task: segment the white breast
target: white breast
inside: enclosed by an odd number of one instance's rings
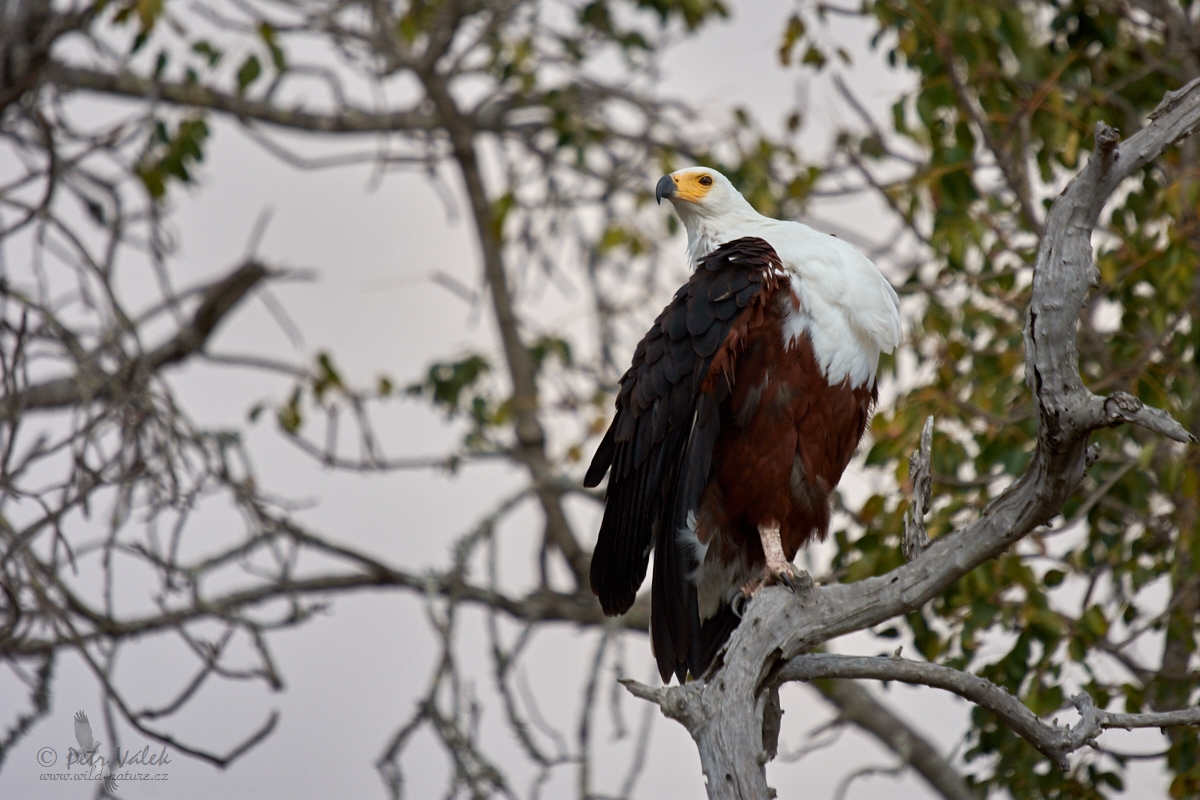
[[[853,388],[875,381],[880,353],[891,353],[900,342],[901,329],[897,295],[878,268],[855,248],[842,240],[816,231],[803,224],[760,217],[754,226],[730,230],[713,242],[712,247],[743,236],[757,236],[766,240],[775,249],[788,272],[793,289],[800,301],[801,308],[788,314],[784,326],[785,346],[790,346],[805,332],[810,336],[814,352],[828,382],[833,386],[847,379]]]

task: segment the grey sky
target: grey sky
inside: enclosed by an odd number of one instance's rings
[[[424,276],[440,269],[475,287],[479,269],[468,227],[448,223],[442,200],[418,174],[394,173],[370,190],[370,168],[299,172],[265,153],[231,123],[217,124],[195,190],[177,193],[180,282],[194,282],[231,268],[243,254],[258,214],[269,208],[273,215],[257,252],[269,262],[316,269],[316,281],[282,284],[272,290],[304,335],[298,354],[261,302],[250,303],[224,327],[212,349],[294,354],[307,359],[320,348],[331,351],[352,381],[367,381],[383,371],[403,381],[414,378],[431,360],[492,343],[490,320]],[[276,708],[283,716],[271,738],[224,772],[176,754],[164,784],[120,783],[121,798],[363,798],[384,796],[373,762],[428,680],[434,645],[418,598],[393,592],[339,598],[323,618],[272,639],[287,689],[276,695],[254,685],[220,683],[170,723],[170,730],[220,752],[242,738]],[[499,466],[472,466],[453,478],[422,472],[368,476],[333,473],[296,454],[264,420],[246,431],[261,479],[274,493],[310,504],[299,518],[336,539],[357,544],[409,568],[444,564],[450,539],[469,528],[489,503],[518,487],[520,477]],[[791,3],[740,3],[734,17],[680,46],[665,60],[664,94],[681,96],[715,118],[735,104],[748,106],[767,126],[778,127],[798,95],[808,98],[805,146],[815,154],[845,117],[826,80],[778,67],[778,38]],[[53,711],[10,755],[0,774],[0,797],[77,798],[89,796],[78,783],[40,782],[36,753],[49,745],[65,760],[76,710],[86,711],[101,740],[102,699],[82,663],[70,658],[60,661]],[[171,376],[191,415],[210,426],[239,425],[254,402],[284,400],[288,383],[248,371],[195,367]],[[835,745],[794,765],[775,763],[768,772],[781,797],[830,798],[845,774],[868,765],[893,765],[896,759],[862,735],[846,732]],[[527,660],[530,684],[553,683],[559,671],[569,673],[558,703],[540,710],[566,732],[576,726],[577,678],[595,646],[596,636],[559,628],[540,635]],[[637,797],[703,797],[698,755],[682,727],[660,719]],[[436,454],[452,447],[457,433],[419,402],[405,402],[376,419],[390,455]],[[966,706],[937,692],[893,687],[887,697],[947,752],[960,737]],[[829,34],[855,55],[855,68],[841,71],[882,116],[901,85],[865,47],[865,28],[834,18]],[[160,642],[128,649],[126,686],[148,706],[179,687],[177,652]],[[410,798],[440,797],[446,775],[443,755],[421,739],[405,756]],[[784,749],[794,749],[831,712],[803,686],[785,691]],[[917,778],[882,776],[855,781],[847,798],[921,798],[929,795]],[[485,740],[500,754],[515,751],[494,710],[483,719]],[[596,741],[606,743],[600,763],[621,774],[631,743],[608,748],[609,731],[603,722]],[[629,637],[627,661],[644,681],[650,675],[649,647],[643,638]],[[550,798],[574,795],[574,777],[565,769],[543,791]],[[0,683],[0,718],[9,719],[26,698]],[[569,315],[570,300],[548,287],[544,300],[553,315]],[[813,208],[814,217],[852,226],[843,208]],[[207,518],[214,535],[238,522],[215,508]],[[577,517],[594,531],[598,509],[576,504]],[[534,525],[536,514],[526,507],[505,528]],[[125,730],[122,747],[142,748],[142,736]],[[478,673],[480,698],[490,698],[490,674]],[[641,707],[627,699],[627,722],[636,726]],[[531,565],[515,559],[504,567],[518,573]],[[529,776],[518,772],[516,786],[523,794]],[[864,637],[844,646],[877,647]],[[1156,786],[1134,766],[1130,776]],[[871,226],[858,208],[853,224]],[[481,630],[478,615],[465,628]]]

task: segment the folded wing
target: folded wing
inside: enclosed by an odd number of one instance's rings
[[[656,563],[652,596],[652,642],[665,681],[673,671],[684,680],[688,664],[702,661],[695,589],[689,578],[697,565],[696,552],[678,532],[688,527],[688,515],[694,512],[711,473],[713,449],[720,431],[719,405],[730,389],[723,380],[705,380],[713,368],[732,375],[730,360],[736,355],[737,320],[765,302],[780,281],[781,267],[774,249],[762,239],[749,236],[726,243],[701,260],[695,272],[657,319],[635,350],[632,365],[621,379],[616,415],[598,449],[584,480],[585,486],[595,486],[610,472],[605,511],[591,565],[591,586],[608,616],[628,611],[646,574],[650,550],[654,547]]]

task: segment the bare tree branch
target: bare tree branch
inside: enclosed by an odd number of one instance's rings
[[[1098,709],[1089,694],[1079,693],[1070,700],[1082,717],[1074,727],[1043,722],[1008,691],[980,677],[940,665],[891,657],[866,657],[819,653],[797,655],[775,669],[770,679],[771,686],[793,681],[831,681],[818,689],[842,710],[844,716],[877,736],[908,761],[946,797],[971,798],[975,796],[929,744],[872,699],[866,691],[851,681],[866,679],[923,685],[950,691],[995,714],[1011,729],[1065,770],[1070,767],[1066,756],[1084,746],[1096,746],[1096,737],[1106,729],[1159,728],[1200,725],[1200,706],[1166,712],[1116,713]],[[685,712],[665,688],[655,689],[626,678],[621,681],[634,695],[660,704],[668,716]]]
[[[1016,200],[1018,213],[1027,226],[1040,236],[1044,233],[1044,224],[1038,217],[1032,194],[1024,150],[1011,136],[1004,139],[999,138],[978,98],[970,89],[962,67],[949,39],[942,40],[941,54],[947,66],[947,73],[960,106],[979,130]]]
[[[969,359],[988,350],[1011,384],[1028,260],[1046,174],[1074,161],[1036,146],[1079,134],[1070,75],[1082,49],[1073,45],[1048,77],[1013,79],[1000,103],[970,82],[986,72],[946,47],[953,32],[932,17],[922,30],[953,67],[933,74],[932,115],[882,126],[840,79],[833,83],[868,135],[846,134],[844,151],[817,165],[746,117],[726,130],[659,96],[653,82],[657,48],[718,3],[547,3],[516,0],[393,4],[222,0],[134,4],[0,0],[0,386],[0,659],[28,689],[32,711],[15,715],[0,744],[0,758],[49,707],[52,665],[63,650],[86,660],[104,697],[110,743],[127,727],[223,767],[270,733],[275,718],[214,749],[189,743],[172,718],[219,679],[283,686],[270,633],[302,624],[346,592],[420,594],[440,650],[414,709],[404,709],[377,765],[389,792],[401,796],[405,750],[420,732],[447,758],[447,796],[515,796],[514,769],[492,745],[498,729],[532,773],[530,797],[576,768],[580,796],[633,791],[657,709],[647,704],[624,783],[602,764],[593,710],[609,668],[622,676],[625,634],[649,627],[646,595],[620,620],[605,620],[588,588],[587,536],[564,506],[581,490],[572,476],[604,413],[625,341],[675,276],[660,256],[663,217],[648,203],[647,177],[679,159],[727,164],[757,202],[793,211],[813,200],[874,195],[901,225],[880,227],[868,247],[908,281],[899,289],[912,307],[967,289],[961,346]],[[753,604],[721,671],[680,690],[643,690],[692,726],[715,796],[756,796],[781,731],[776,683],[807,647],[908,611],[942,618],[949,583],[1031,532],[1030,546],[1004,562],[1030,573],[1046,564],[1082,584],[1083,603],[1125,601],[1117,566],[1100,560],[1088,575],[1046,543],[1063,526],[1045,527],[1082,480],[1089,493],[1067,522],[1093,522],[1110,510],[1145,529],[1143,558],[1175,552],[1168,611],[1142,613],[1116,644],[1101,635],[1086,657],[1124,665],[1157,711],[1192,703],[1191,634],[1169,634],[1160,670],[1135,657],[1135,643],[1194,615],[1198,593],[1184,535],[1164,549],[1160,539],[1186,529],[1196,510],[1175,491],[1175,517],[1138,507],[1122,494],[1134,478],[1156,479],[1181,448],[1155,445],[1154,433],[1189,442],[1186,427],[1116,389],[1155,372],[1194,327],[1196,305],[1174,303],[1164,328],[1137,334],[1138,357],[1124,360],[1089,315],[1079,358],[1068,352],[1088,278],[1082,247],[1039,260],[1027,336],[1032,399],[1007,409],[928,385],[928,408],[898,404],[885,430],[910,430],[946,401],[939,441],[967,443],[961,423],[1002,431],[1039,419],[1039,444],[1024,478],[967,524],[1017,467],[933,471],[929,426],[910,462],[911,501],[903,523],[879,490],[889,521],[850,509],[849,537],[865,528],[890,566],[896,539],[909,564],[881,578],[789,596],[769,590]],[[208,353],[214,331],[256,294],[300,350],[305,340],[265,289],[282,274],[255,255],[260,223],[240,269],[206,286],[177,290],[172,216],[179,187],[198,187],[201,159],[232,120],[271,156],[296,169],[373,164],[372,189],[398,168],[422,172],[451,208],[469,207],[467,236],[478,245],[478,281],[452,287],[476,315],[495,316],[496,335],[469,353],[482,379],[437,381],[463,364],[435,362],[418,391],[466,435],[441,458],[388,458],[373,430],[375,410],[405,394],[404,384],[384,375],[365,389],[345,384],[328,352],[307,366],[264,355]],[[484,459],[515,465],[524,483],[463,532],[419,531],[448,537],[448,565],[408,566],[294,522],[295,503],[266,494],[237,427],[213,431],[191,421],[162,368],[191,363],[246,368],[287,382],[291,398],[275,412],[285,443],[332,470],[454,469]],[[573,741],[555,731],[541,687],[523,681],[529,642],[545,628],[584,627],[604,637],[580,682],[582,715]],[[851,774],[896,773],[912,765],[947,797],[969,798],[961,776],[915,731],[853,683],[832,683],[844,715],[886,742],[900,763]],[[1195,29],[1172,30],[1179,14],[1151,0],[1099,5],[1141,35],[1166,38],[1165,50],[1114,82],[1126,86],[1194,64]],[[178,684],[164,699],[138,702],[115,675],[134,642],[182,644]],[[576,291],[585,272],[583,302],[600,336],[598,357],[540,318],[539,286]],[[971,186],[990,196],[964,201],[939,183],[977,168],[977,127],[1001,177]],[[485,681],[457,623],[469,609],[484,610],[492,646]],[[1098,461],[1088,432],[1126,422],[1141,453]],[[1112,173],[1073,193],[1106,192],[1138,159],[1113,141],[1087,169]],[[948,248],[941,213],[966,221],[966,266],[927,274]],[[1048,235],[1086,236],[1096,218],[1067,196],[1075,218],[1048,217]],[[906,346],[920,369],[942,357],[932,326]],[[244,528],[205,539],[205,509],[231,510]],[[517,551],[535,562],[528,581],[512,586],[495,571]],[[1160,130],[1195,103],[1188,86],[1151,115]],[[1194,227],[1194,209],[1185,204],[1177,220],[1156,209],[1140,226]],[[1185,199],[1194,152],[1163,165]],[[141,605],[125,606],[126,575],[137,573],[153,583]],[[1033,122],[1061,86],[1066,102],[1052,130]],[[1135,273],[1141,252],[1104,284],[1114,301]],[[617,683],[610,693],[617,739],[627,735],[620,706],[631,701]],[[159,292],[147,310],[125,307],[127,287]],[[980,328],[967,307],[979,300],[1006,322]],[[923,155],[945,151],[953,138],[971,148],[947,154],[951,174]],[[501,709],[509,726],[481,725],[488,702]],[[539,525],[505,524],[534,501]],[[1105,101],[1137,124],[1134,105],[1123,96]],[[1116,720],[1077,701],[1099,731]],[[1073,615],[1047,610],[1050,622],[1076,629]],[[560,589],[554,553],[564,556],[569,589]],[[932,504],[932,483],[955,494]],[[996,114],[1010,118],[1010,132],[997,134]],[[927,542],[930,530],[963,529]]]
[[[44,73],[46,79],[64,89],[81,89],[137,99],[155,99],[191,108],[206,108],[227,113],[246,121],[257,121],[280,127],[317,133],[384,133],[400,131],[426,131],[434,133],[441,131],[442,121],[439,116],[420,109],[381,111],[344,106],[329,112],[317,112],[299,108],[287,109],[267,100],[255,100],[240,94],[227,94],[202,85],[145,79],[128,72],[115,73],[78,67],[71,67],[56,63],[47,66]],[[472,120],[477,129],[484,131],[506,130],[504,115],[508,109],[496,104],[474,112]]]
[[[132,383],[143,381],[163,367],[181,362],[201,351],[224,318],[256,287],[265,279],[283,274],[251,260],[204,289],[200,302],[187,325],[183,326],[169,339],[152,350],[128,360],[118,372],[107,372],[99,364],[103,355],[112,355],[113,349],[108,343],[81,357],[77,374],[34,385],[4,397],[0,404],[0,419],[11,419],[25,411],[48,410],[109,400]],[[103,338],[109,341],[116,337],[110,335]],[[5,289],[0,285],[0,295]]]
[[[925,529],[924,519],[929,509],[932,499],[931,453],[933,426],[934,422],[933,417],[928,417],[921,433],[919,449],[910,456],[909,480],[912,486],[911,505],[904,517],[904,530],[901,542],[902,553],[907,561],[911,561],[918,557],[928,545],[928,538]]]
[[[532,359],[519,329],[519,321],[503,256],[500,225],[484,184],[475,140],[476,132],[473,120],[463,115],[440,74],[430,70],[421,74],[425,88],[450,136],[455,159],[465,186],[482,252],[484,271],[513,386],[512,402],[518,446],[516,455],[529,469],[538,498],[546,517],[546,539],[555,544],[564,556],[580,587],[587,585],[590,559],[573,534],[559,495],[552,486],[553,472],[546,454],[546,435],[538,415],[539,399]]]
[[[919,558],[884,575],[848,585],[822,586],[795,596],[782,589],[765,589],[755,597],[725,651],[725,660],[704,680],[656,691],[625,684],[636,695],[657,702],[666,715],[681,722],[695,739],[708,781],[709,798],[767,798],[770,794],[763,765],[771,757],[764,717],[769,679],[778,664],[828,640],[920,608],[977,565],[993,558],[1054,516],[1079,484],[1088,461],[1087,442],[1090,432],[1125,418],[1105,409],[1106,400],[1088,392],[1078,371],[1075,326],[1089,288],[1097,283],[1090,234],[1109,195],[1121,181],[1200,126],[1200,82],[1193,82],[1167,101],[1143,130],[1119,146],[1115,131],[1098,125],[1096,154],[1051,208],[1037,259],[1026,333],[1026,377],[1038,408],[1038,442],[1032,459],[1023,476],[987,507],[975,523],[934,540]],[[1155,421],[1180,441],[1196,441],[1181,425]]]
[[[1043,722],[1015,697],[1002,688],[980,677],[944,666],[898,658],[861,657],[832,654],[806,654],[793,657],[780,668],[772,679],[776,683],[798,680],[809,681],[833,678],[893,681],[929,686],[952,692],[997,715],[1008,728],[1019,735],[1065,770],[1069,768],[1068,755],[1081,747],[1094,745],[1096,736],[1105,729],[1160,728],[1174,726],[1200,725],[1200,707],[1164,712],[1120,714],[1097,709],[1092,698],[1081,692],[1070,701],[1080,713],[1082,719],[1073,727]]]

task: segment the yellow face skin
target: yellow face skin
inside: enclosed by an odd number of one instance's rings
[[[712,188],[714,184],[714,178],[705,171],[689,170],[675,172],[669,176],[675,184],[675,190],[672,194],[672,199],[684,200],[695,203],[704,198]]]

